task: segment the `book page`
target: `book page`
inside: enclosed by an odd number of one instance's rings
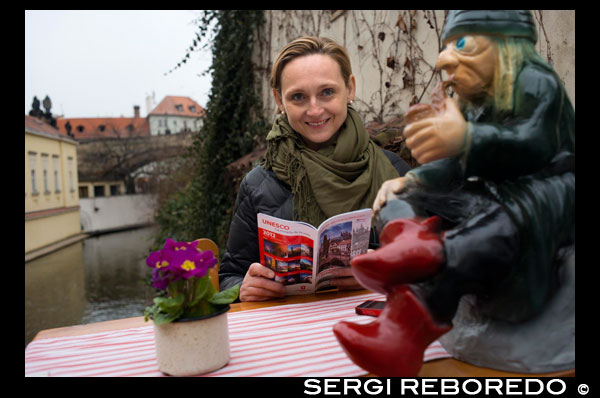
[[[350,260],[355,256],[366,252],[368,248],[369,242],[372,213],[371,209],[364,209],[339,215],[326,220],[319,228],[319,252],[317,253],[316,270],[316,291],[328,290],[330,286],[330,281],[333,276],[332,269],[350,266]]]
[[[287,294],[306,294],[314,292],[314,273],[316,229],[308,224],[284,220],[258,213],[258,224],[260,259],[261,263],[275,272],[275,280],[283,284]]]

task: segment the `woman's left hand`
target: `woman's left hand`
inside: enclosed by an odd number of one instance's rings
[[[340,290],[355,290],[364,289],[353,276],[352,271],[350,267],[343,267],[331,269],[331,274],[333,275],[333,279],[331,281],[331,285],[336,287]]]

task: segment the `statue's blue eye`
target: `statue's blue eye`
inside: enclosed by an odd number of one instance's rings
[[[456,47],[458,50],[462,50],[464,47],[466,42],[464,37],[462,37],[458,39],[456,43]]]

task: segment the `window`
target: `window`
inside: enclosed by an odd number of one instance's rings
[[[183,105],[179,104],[178,104],[175,106],[177,111],[182,112],[183,110]]]
[[[60,187],[60,183],[59,174],[60,176],[59,169],[59,159],[58,155],[54,155],[52,156],[53,164],[54,180],[55,188],[55,193],[59,193],[61,192]]]
[[[77,130],[80,134],[81,133],[84,131],[84,126],[80,125],[77,126]]]
[[[39,194],[36,181],[37,180],[36,175],[36,160],[37,154],[34,152],[29,152],[28,154],[29,160],[29,164],[31,180],[32,190],[32,195],[37,195]]]
[[[79,189],[79,197],[82,198],[88,198],[89,194],[88,187],[86,186],[80,186]]]
[[[31,169],[32,190],[32,194],[35,195],[39,194],[36,184],[36,171],[35,169]]]
[[[105,195],[105,189],[104,185],[95,185],[94,188],[94,196],[97,197],[104,197]]]
[[[50,192],[48,188],[48,176],[47,169],[43,169],[43,176],[44,192],[45,194],[49,194]]]
[[[116,184],[111,184],[110,187],[110,195],[113,196],[120,195],[120,186]]]
[[[106,127],[105,125],[99,125],[99,130],[102,132],[104,132]]]
[[[43,181],[44,191],[45,194],[50,194],[48,176],[48,155],[46,154],[41,154],[42,164]]]
[[[196,108],[195,105],[192,105],[188,107],[190,111],[194,113],[196,112]]]
[[[74,192],[74,184],[73,165],[73,159],[72,157],[68,157],[67,160],[68,166],[69,182],[69,186],[70,192]]]

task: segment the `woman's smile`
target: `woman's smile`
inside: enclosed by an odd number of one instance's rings
[[[317,129],[324,127],[325,125],[330,119],[328,119],[330,118],[314,122],[305,122],[311,127]]]

